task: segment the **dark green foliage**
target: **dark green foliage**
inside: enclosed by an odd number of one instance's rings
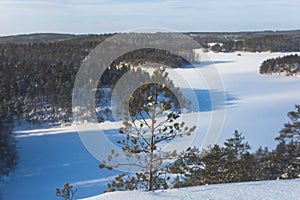
[[[6,106],[7,112],[12,114],[17,118],[25,119],[33,122],[44,121],[55,123],[69,123],[71,120],[71,98],[72,90],[77,73],[81,65],[82,60],[102,41],[112,35],[89,35],[77,37],[72,36],[70,40],[55,40],[52,42],[15,44],[7,43],[0,44],[0,88],[1,94],[6,98],[0,102]],[[142,49],[125,54],[113,62],[106,70],[99,81],[98,88],[96,95],[96,106],[99,106],[101,97],[101,87],[113,88],[117,81],[133,66],[150,62],[159,63],[165,58],[166,64],[175,67],[180,67],[184,61],[179,57],[166,51],[149,49]]]
[[[113,65],[118,64],[121,62],[125,62],[131,65],[136,66],[140,64],[144,64],[148,62],[156,63],[160,63],[162,65],[166,65],[172,67],[176,67],[174,68],[180,67],[184,64],[188,64],[188,62],[181,57],[171,52],[161,49],[149,48],[145,48],[143,49],[135,50],[125,54],[120,57],[113,62]]]
[[[8,69],[2,68],[1,63],[0,64],[0,122],[0,181],[2,181],[3,177],[9,174],[15,168],[17,161],[17,156],[15,140],[14,135],[12,131],[13,128],[14,116],[19,108],[18,101],[13,102],[10,100],[15,98],[16,93],[15,88],[17,87],[16,83],[12,84],[11,79],[13,75]]]
[[[300,174],[300,161],[299,163],[300,157],[300,105],[296,105],[294,111],[289,111],[288,115],[290,122],[284,124],[284,127],[281,129],[280,134],[276,139],[279,143],[277,146],[276,150],[273,154],[272,157],[274,164],[272,168],[277,177],[284,178],[299,178]]]
[[[172,174],[177,174],[177,177],[173,180],[172,185],[173,183],[173,188],[177,188],[196,185],[202,185],[204,184],[202,178],[202,171],[203,167],[204,167],[202,158],[200,157],[200,153],[199,149],[195,148],[189,148],[179,156],[181,157],[173,163],[168,167],[168,172]]]
[[[7,116],[4,116],[3,111],[2,113],[3,109],[2,105],[0,105],[0,183],[2,180],[3,176],[7,176],[12,170],[14,170],[17,163],[17,156],[15,139],[12,130],[13,121],[11,117]]]
[[[199,178],[202,182],[202,184],[210,184],[221,183],[225,182],[224,177],[224,171],[226,171],[225,167],[226,157],[226,152],[224,148],[219,146],[220,145],[215,145],[211,147],[210,147],[206,150],[203,151],[202,156],[203,167],[202,172],[202,177]]]
[[[281,177],[284,178],[299,178],[300,174],[300,118],[300,105],[295,105],[295,110],[288,113],[288,115],[290,122],[284,124],[284,126],[280,132],[280,135],[275,139],[279,141],[276,152],[278,152],[274,157],[276,166],[279,166],[275,169],[278,169],[278,173],[282,172]]]
[[[255,159],[254,166],[255,174],[255,180],[273,180],[277,178],[278,176],[279,175],[274,175],[274,173],[272,169],[271,169],[274,165],[272,159],[274,152],[273,153],[268,150],[268,148],[263,148],[261,147],[253,154]]]
[[[216,145],[209,147],[201,152],[195,148],[188,148],[180,159],[170,166],[170,173],[181,174],[181,178],[178,174],[178,176],[173,183],[173,187],[194,186],[198,185],[222,183],[247,181],[254,180],[255,175],[254,164],[254,156],[249,152],[250,146],[242,140],[245,138],[237,131],[235,131],[233,137],[226,140],[223,147]]]
[[[272,73],[276,74],[280,74],[288,76],[291,76],[300,74],[300,55],[299,57],[296,53],[295,55],[289,55],[281,57],[274,58],[268,59],[263,62],[260,67],[260,74],[272,74]]]
[[[284,126],[280,132],[279,138],[278,136],[276,139],[276,140],[281,141],[291,142],[292,141],[297,144],[299,144],[300,142],[300,105],[295,105],[295,111],[290,111],[288,114],[288,116],[290,120],[290,122],[284,124]]]
[[[10,88],[10,94],[5,96],[12,109],[9,111],[18,118],[21,118],[35,122],[45,120],[46,118],[51,120],[50,122],[62,121],[69,122],[71,114],[71,93],[75,78],[80,65],[81,60],[88,54],[86,50],[92,48],[98,43],[77,43],[68,41],[61,41],[63,42],[30,44],[0,44],[0,76],[4,78],[6,86]]]
[[[300,154],[299,153],[299,144],[295,144],[294,142],[287,143],[283,141],[278,144],[276,148],[270,155],[270,159],[272,164],[270,167],[271,172],[273,176],[272,178],[283,179],[299,178],[300,172],[300,167],[299,163],[296,162]]]
[[[73,188],[73,186],[68,183],[64,184],[64,185],[63,189],[56,188],[56,196],[59,197],[60,197],[65,200],[72,200],[74,197],[77,191],[77,190]]]
[[[3,176],[7,176],[12,170],[14,170],[17,163],[17,159],[16,144],[14,136],[12,131],[13,125],[13,120],[12,113],[10,112],[12,105],[9,104],[8,96],[5,95],[9,93],[9,90],[5,90],[8,88],[2,88],[2,94],[0,91],[0,97],[2,104],[0,104],[0,181],[2,181]],[[3,83],[1,79],[0,78],[0,83],[2,82]]]
[[[264,51],[280,52],[297,51],[297,49],[299,49],[300,40],[297,36],[297,34],[289,36],[282,34],[275,35],[270,34],[270,35],[261,36],[261,37],[250,38],[244,41],[244,46],[245,50],[254,52],[259,51],[259,52]]]
[[[248,181],[253,180],[254,170],[252,166],[254,161],[253,156],[249,153],[250,147],[249,143],[244,143],[244,138],[241,133],[240,133],[236,130],[233,135],[233,137],[228,139],[224,142],[225,148],[225,153],[226,157],[225,168],[223,172],[225,178],[225,182],[235,182]]]
[[[265,51],[280,52],[293,52],[300,51],[300,44],[299,31],[275,31],[277,32],[269,31],[263,31],[261,32],[245,32],[223,33],[198,33],[196,32],[188,34],[190,35],[205,48],[208,48],[208,43],[223,43],[222,47],[219,45],[215,45],[212,50],[217,52],[221,51],[230,52],[238,51],[261,52]]]
[[[211,47],[211,49],[212,51],[217,52],[222,52],[222,46],[219,44],[217,44]]]
[[[295,111],[288,112],[288,116],[291,121],[283,125],[285,126],[281,129],[279,137],[274,138],[279,142],[274,151],[270,152],[266,149],[264,150],[261,148],[257,151],[255,156],[256,160],[256,169],[258,173],[257,178],[258,180],[283,179],[300,178],[300,142],[299,138],[300,132],[300,127],[299,123],[300,117],[300,106],[296,104]]]

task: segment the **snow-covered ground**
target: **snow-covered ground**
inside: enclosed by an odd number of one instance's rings
[[[20,160],[16,170],[0,191],[4,200],[33,199],[55,199],[55,188],[63,186],[67,181],[78,189],[76,198],[85,198],[100,194],[105,187],[106,183],[113,179],[114,175],[120,172],[101,170],[98,167],[99,162],[84,148],[77,134],[74,126],[61,128],[45,128],[33,129],[20,127],[16,130]],[[215,62],[215,66],[223,80],[228,102],[223,130],[218,141],[222,143],[225,139],[231,136],[235,129],[243,132],[247,140],[255,150],[258,146],[267,146],[272,148],[277,144],[274,140],[284,123],[288,120],[286,115],[288,111],[292,110],[295,104],[300,104],[300,77],[290,77],[263,75],[258,74],[260,64],[264,59],[285,55],[289,53],[242,53],[242,56],[237,56],[237,53],[208,53],[209,58]],[[151,195],[158,196],[182,194],[184,198],[188,199],[190,195],[196,197],[197,191],[203,191],[203,198],[209,198],[209,194],[214,193],[216,199],[233,199],[235,195],[244,194],[243,198],[254,199],[260,199],[261,191],[270,191],[265,194],[268,200],[282,193],[281,199],[286,199],[284,190],[291,191],[299,187],[299,181],[281,182],[265,182],[249,183],[248,185],[236,184],[239,191],[245,191],[245,193],[237,193],[229,188],[235,185],[206,186],[186,189],[191,192],[185,194],[184,189],[174,190],[166,192],[156,192]],[[208,94],[203,88],[201,82],[195,78],[195,68],[186,68],[182,69],[176,69],[179,74],[186,77],[189,82],[189,87],[199,91],[200,97],[205,99]],[[115,133],[118,128],[113,122],[103,124],[106,133]],[[206,115],[212,112],[209,108],[205,108],[210,103],[199,106],[204,112],[201,124],[205,126],[207,122]],[[197,146],[201,146],[203,137],[199,134],[192,143]],[[149,193],[144,193],[145,197],[150,198]],[[139,194],[141,192],[134,192],[127,195]],[[201,62],[208,66],[211,62]],[[226,193],[233,193],[231,198]],[[249,184],[256,188],[254,191]],[[103,198],[110,197],[104,194]],[[278,189],[279,186],[284,189]]]
[[[237,183],[221,184],[191,187],[150,192],[146,191],[135,191],[117,192],[107,193],[93,197],[85,199],[86,200],[115,200],[119,199],[126,200],[138,199],[147,200],[200,200],[198,199],[205,200],[251,200],[255,199],[272,200],[300,200],[300,180],[292,180],[284,181],[263,181],[251,182]]]

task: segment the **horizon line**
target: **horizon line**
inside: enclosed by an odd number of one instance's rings
[[[0,34],[0,38],[8,37],[27,36],[32,35],[53,34],[60,35],[71,35],[75,36],[88,35],[105,35],[127,33],[133,33],[136,31],[130,30],[126,31],[122,31],[108,32],[97,32],[99,33],[93,32],[74,33],[70,32],[52,32],[48,31],[34,32],[21,33],[7,34],[9,35],[3,34],[5,35]],[[178,30],[180,31],[175,30],[165,31],[159,31],[153,33],[165,32],[168,32],[173,33],[171,32],[186,33],[248,33],[267,32],[275,32],[273,33],[280,32],[287,32],[300,31],[300,27],[298,30],[298,28],[296,29],[273,29],[253,30],[244,30],[230,31],[226,30],[222,31],[200,31],[192,30],[184,31]]]

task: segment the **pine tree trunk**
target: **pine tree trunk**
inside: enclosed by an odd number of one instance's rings
[[[154,139],[155,115],[155,111],[156,107],[154,104],[154,107],[152,111],[151,123],[151,127],[150,144],[150,154],[148,170],[148,183],[147,187],[148,191],[151,191],[153,188],[153,157],[154,145],[153,141]],[[156,98],[157,100],[157,97]]]
[[[147,188],[150,192],[152,190],[153,180],[153,169],[152,171],[153,165],[153,148],[154,150],[153,144],[154,130],[155,129],[151,130],[150,143],[150,156],[149,160],[148,173],[148,183]],[[153,127],[154,129],[154,124],[152,125]]]
[[[152,171],[152,165],[151,160],[148,168],[148,183],[147,187],[148,191],[151,191],[152,189],[153,176]]]

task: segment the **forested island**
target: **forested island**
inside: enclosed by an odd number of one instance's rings
[[[263,62],[260,67],[260,74],[271,74],[275,75],[292,76],[299,76],[300,74],[300,56],[297,54],[292,54],[294,55],[289,55],[281,57],[274,58],[268,59]]]

